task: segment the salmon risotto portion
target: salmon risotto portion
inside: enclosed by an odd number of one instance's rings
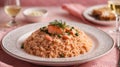
[[[92,48],[93,43],[91,39],[86,34],[81,30],[75,27],[68,25],[64,22],[55,20],[55,21],[49,23],[49,25],[42,27],[31,34],[23,43],[21,47],[24,51],[30,54],[41,57],[48,58],[62,58],[73,57],[78,56],[87,52]]]

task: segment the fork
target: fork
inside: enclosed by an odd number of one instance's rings
[[[116,45],[119,55],[119,57],[117,67],[120,67],[120,32],[118,30],[116,33],[116,44],[118,45]]]

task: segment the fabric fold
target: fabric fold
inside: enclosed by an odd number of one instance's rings
[[[83,22],[88,23],[88,21],[84,18],[82,14],[83,12],[86,8],[86,7],[80,4],[66,4],[62,5],[62,8],[72,15],[81,19]]]

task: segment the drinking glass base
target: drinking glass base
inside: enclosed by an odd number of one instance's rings
[[[8,27],[12,27],[17,25],[18,24],[14,21],[11,21],[7,23],[6,26]]]

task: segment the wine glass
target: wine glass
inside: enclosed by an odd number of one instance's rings
[[[114,13],[116,17],[116,22],[115,26],[116,26],[115,30],[111,32],[119,32],[119,28],[120,20],[120,0],[108,0],[108,6],[112,11]]]
[[[17,23],[15,20],[16,16],[20,11],[21,9],[20,4],[20,0],[6,0],[5,3],[4,9],[6,14],[10,16],[11,18],[12,16],[12,20],[7,23],[6,26],[11,27],[16,25]]]
[[[116,35],[116,40],[115,38],[116,42],[116,45],[118,49],[119,50],[120,50],[119,46],[120,48],[120,37],[119,39],[120,33],[119,27],[120,23],[120,0],[109,0],[108,3],[111,10],[112,10],[116,17],[116,27],[115,31]],[[119,67],[120,61],[118,61],[118,67]],[[119,58],[120,60],[120,57]]]

